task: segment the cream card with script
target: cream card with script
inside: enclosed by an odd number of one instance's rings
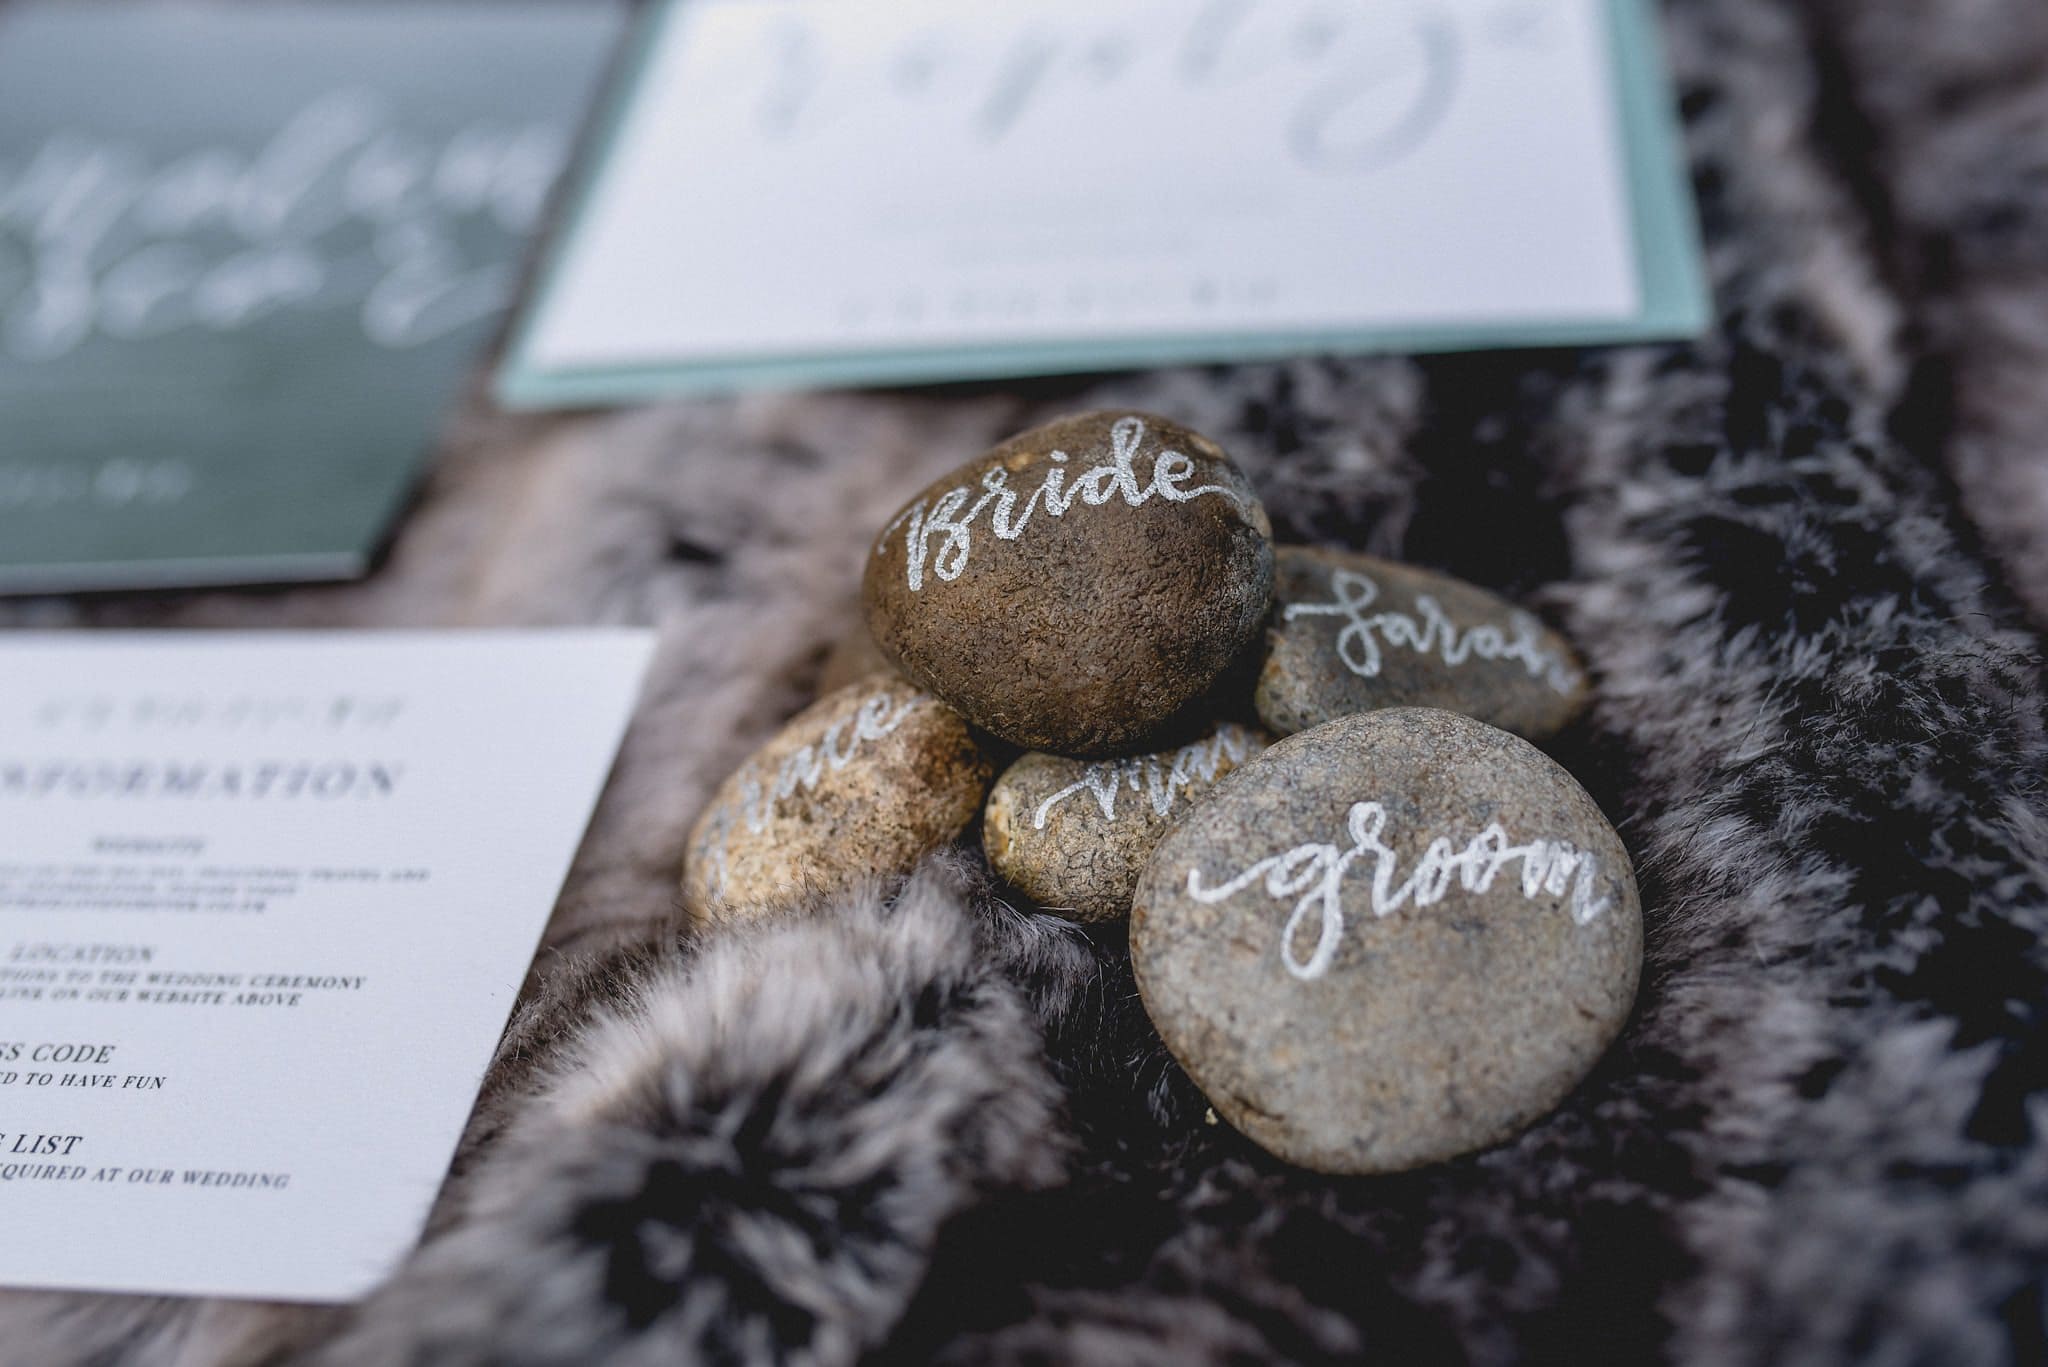
[[[13,637],[0,644],[0,1213],[0,1285],[318,1301],[356,1298],[392,1268],[417,1240],[625,727],[653,642],[644,632]]]
[[[512,402],[545,403],[737,384],[952,377],[1323,350],[1410,349],[1621,339],[1696,331],[1706,308],[1652,19],[1638,0],[1018,0],[672,0],[655,22],[499,385]]]

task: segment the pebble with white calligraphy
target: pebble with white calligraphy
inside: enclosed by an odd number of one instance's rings
[[[1595,1064],[1629,1016],[1642,960],[1640,903],[1626,849],[1595,803],[1562,768],[1517,736],[1439,709],[1395,708],[1352,715],[1282,740],[1226,779],[1165,835],[1141,876],[1132,911],[1132,956],[1144,1002],[1167,1045],[1227,1121],[1282,1159],[1325,1172],[1399,1171],[1495,1144],[1554,1109]]]

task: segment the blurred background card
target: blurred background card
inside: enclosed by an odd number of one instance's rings
[[[513,405],[616,401],[675,391],[768,385],[952,379],[1339,350],[1421,350],[1662,338],[1696,334],[1708,313],[1692,217],[1649,0],[1012,0],[671,0],[656,12],[497,386]]]
[[[525,240],[563,162],[621,19],[610,6],[510,4],[175,8],[111,4],[0,9],[0,592],[345,578],[364,572],[409,490],[441,414],[513,292]]]

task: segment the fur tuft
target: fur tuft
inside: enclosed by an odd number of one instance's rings
[[[334,1367],[396,1363],[744,1362],[849,1363],[884,1338],[921,1281],[941,1224],[989,1191],[1055,1185],[1064,1172],[1056,1090],[1042,1067],[1037,1031],[1015,988],[981,964],[980,941],[953,879],[938,871],[910,882],[889,907],[872,897],[852,898],[819,916],[732,927],[706,940],[698,953],[653,962],[632,984],[626,1002],[598,1009],[478,1174],[460,1226],[422,1253],[318,1361]]]

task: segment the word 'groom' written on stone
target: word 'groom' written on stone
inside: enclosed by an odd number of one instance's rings
[[[1457,887],[1471,894],[1485,893],[1508,865],[1520,863],[1520,891],[1525,899],[1570,897],[1570,913],[1576,925],[1587,925],[1607,911],[1609,900],[1598,895],[1598,858],[1562,840],[1538,839],[1516,846],[1500,823],[1492,823],[1461,847],[1446,835],[1433,838],[1405,882],[1399,880],[1399,856],[1382,839],[1389,817],[1381,802],[1368,800],[1352,804],[1346,821],[1350,846],[1310,842],[1259,861],[1219,885],[1208,886],[1197,868],[1187,874],[1188,895],[1203,903],[1219,903],[1263,880],[1265,893],[1276,899],[1299,896],[1282,930],[1280,948],[1287,971],[1305,981],[1323,977],[1333,963],[1345,926],[1343,883],[1359,859],[1371,858],[1370,911],[1381,919],[1411,904],[1418,909],[1437,905]],[[1295,941],[1312,914],[1320,920],[1315,946],[1304,959],[1296,954]]]

